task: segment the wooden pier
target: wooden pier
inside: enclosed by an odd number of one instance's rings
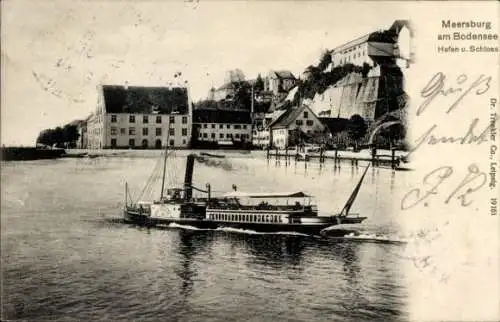
[[[359,155],[360,156],[345,156],[341,155],[341,151],[335,150],[331,151],[333,155],[326,155],[325,151],[321,150],[313,153],[309,152],[300,152],[294,149],[292,150],[287,149],[283,150],[273,149],[266,149],[266,156],[268,160],[273,159],[277,161],[294,162],[300,161],[305,162],[316,161],[322,164],[330,160],[335,164],[345,163],[350,164],[353,166],[357,166],[359,162],[371,162],[374,167],[387,168],[395,170],[402,170],[401,166],[401,157],[396,156],[396,150],[391,150],[391,155],[377,155],[377,150],[372,148],[371,157]]]

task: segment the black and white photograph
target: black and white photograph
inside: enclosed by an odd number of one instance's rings
[[[434,14],[426,17],[427,5],[408,2],[282,1],[37,1],[2,1],[1,212],[2,321],[466,321],[495,319],[497,292],[475,278],[499,268],[493,254],[499,240],[491,241],[488,256],[477,260],[478,272],[464,264],[477,245],[467,237],[452,238],[458,233],[469,234],[479,225],[493,233],[496,208],[496,189],[491,170],[478,163],[459,169],[476,155],[493,155],[497,115],[488,110],[470,124],[469,114],[460,114],[467,104],[496,108],[498,68],[457,70],[466,59],[477,64],[498,58],[498,41],[491,52],[454,62],[445,46],[434,48],[445,38],[444,31],[456,27],[445,4],[436,5]],[[463,272],[469,272],[470,294],[493,294],[482,305],[465,308],[453,301]],[[498,22],[483,18],[483,43],[495,38]],[[490,13],[499,7],[490,1],[490,7],[471,6],[471,12]],[[455,112],[448,122],[440,112],[449,107],[446,113]]]

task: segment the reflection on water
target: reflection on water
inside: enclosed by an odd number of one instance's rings
[[[406,293],[400,260],[393,251],[400,245],[357,242],[346,239],[329,239],[298,235],[260,234],[235,230],[144,229],[122,224],[111,219],[118,217],[123,200],[123,184],[127,179],[133,193],[137,195],[156,163],[154,158],[115,158],[102,159],[41,161],[5,165],[2,175],[2,248],[5,318],[32,320],[56,319],[97,320],[116,320],[239,321],[244,320],[265,321],[288,320],[292,321],[403,320],[407,318]],[[226,165],[205,162],[195,168],[195,184],[212,183],[215,191],[229,191],[235,183],[240,190],[268,191],[279,190],[305,190],[316,196],[322,213],[329,214],[341,208],[359,178],[365,165],[360,164],[358,168],[343,165],[303,163],[268,162],[264,159],[236,157],[218,160]],[[353,209],[370,218],[359,229],[361,233],[387,234],[398,233],[397,219],[390,211],[390,192],[401,184],[399,175],[383,169],[375,169],[369,172]],[[183,159],[175,159],[178,179],[182,181]]]

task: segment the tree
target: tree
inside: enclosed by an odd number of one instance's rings
[[[264,82],[262,78],[260,72],[257,77],[256,82],[254,88],[256,92],[259,92],[264,90]]]
[[[364,62],[366,63],[363,63],[362,70],[361,69],[362,77],[365,78],[366,78],[368,74],[371,69],[371,67],[368,63]]]
[[[391,146],[395,145],[400,141],[404,139],[406,135],[406,131],[405,127],[401,124],[395,124],[390,126],[389,126],[380,130],[380,136],[389,142]]]
[[[355,150],[358,151],[358,140],[365,136],[365,135],[367,131],[367,126],[365,121],[360,115],[356,114],[350,118],[347,126],[347,130],[350,138],[352,138],[355,142]]]
[[[54,143],[55,143],[57,147],[61,147],[64,142],[64,138],[63,131],[61,127],[56,127],[54,131],[53,136]]]
[[[62,128],[63,142],[68,143],[72,146],[74,146],[80,135],[79,135],[77,126],[73,124],[67,124]]]
[[[320,61],[318,65],[318,69],[321,71],[324,71],[330,64],[332,62],[331,57],[332,51],[328,50],[325,50],[322,54]]]
[[[49,146],[51,146],[55,143],[54,140],[54,134],[53,136],[54,130],[50,129],[46,129],[42,131],[41,131],[36,141],[37,144],[41,144]]]

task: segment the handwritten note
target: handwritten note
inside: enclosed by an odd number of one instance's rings
[[[453,165],[442,165],[428,172],[417,187],[410,189],[403,197],[401,201],[401,210],[405,210],[421,204],[425,207],[429,206],[430,200],[439,194],[445,194],[443,204],[448,204],[453,201],[458,201],[462,207],[469,207],[473,202],[474,194],[479,192],[486,185],[488,178],[487,170],[482,170],[476,163],[471,163],[467,169],[467,174],[461,178],[460,182],[453,187],[451,191],[444,191],[438,188],[456,172]],[[481,74],[476,77],[470,77],[466,74],[461,74],[452,81],[448,81],[449,77],[442,72],[432,75],[420,92],[421,103],[417,107],[415,114],[417,118],[430,109],[436,115],[442,113],[446,115],[460,111],[459,108],[469,108],[463,104],[464,99],[469,95],[481,96],[487,93],[491,87],[492,76]],[[474,117],[466,127],[462,129],[457,128],[455,133],[447,134],[439,133],[440,123],[431,124],[427,130],[413,141],[410,153],[414,153],[423,145],[438,146],[444,144],[471,145],[471,144],[480,145],[490,142],[490,139],[496,139],[492,133],[496,133],[496,124],[498,120],[498,114],[494,113],[489,117]],[[439,98],[451,98],[452,104],[447,104],[439,101]],[[490,171],[491,183],[496,181]],[[496,145],[492,145],[492,152],[496,152]],[[496,161],[491,165],[496,167]],[[446,117],[440,119],[446,121]]]

